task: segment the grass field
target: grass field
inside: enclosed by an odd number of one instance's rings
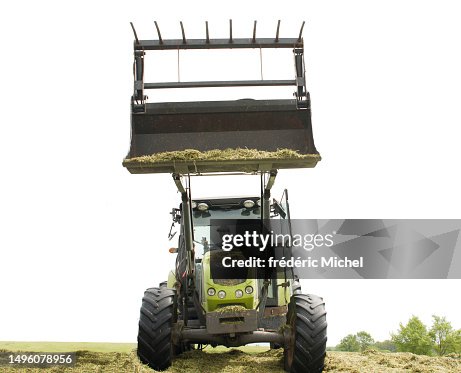
[[[124,343],[63,343],[41,342],[0,342],[0,350],[17,351],[66,352],[77,351],[77,365],[71,369],[57,366],[49,369],[17,368],[0,367],[0,373],[67,373],[90,373],[94,372],[103,373],[151,373],[155,372],[139,362],[136,356],[134,344]],[[229,349],[222,347],[206,349],[205,351],[189,351],[177,357],[170,368],[165,372],[170,373],[196,372],[211,373],[219,372],[226,373],[283,373],[283,350],[270,350],[263,346],[247,346],[237,349]],[[328,352],[324,372],[335,373],[339,372],[360,373],[398,373],[402,372],[437,373],[461,373],[461,356],[441,357],[432,357],[415,355],[408,353],[386,353],[370,350],[363,353]]]
[[[22,342],[0,341],[0,350],[17,351],[44,352],[63,352],[84,351],[84,350],[96,352],[110,352],[129,353],[136,348],[136,343],[108,343],[86,342]]]

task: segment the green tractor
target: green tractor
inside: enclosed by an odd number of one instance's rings
[[[314,167],[320,158],[313,141],[309,95],[305,86],[302,27],[298,38],[286,39],[278,37],[279,23],[275,38],[256,38],[256,22],[252,39],[234,39],[231,22],[229,39],[210,39],[206,23],[206,39],[187,39],[181,22],[182,39],[170,40],[162,39],[157,23],[158,40],[139,40],[135,31],[134,53],[135,81],[132,103],[130,151],[123,163],[131,173],[170,173],[181,196],[181,206],[172,210],[173,225],[179,224],[178,246],[170,250],[177,253],[175,269],[169,272],[167,281],[145,291],[140,312],[137,354],[142,362],[157,370],[167,369],[177,355],[194,348],[201,348],[206,345],[234,347],[254,343],[269,343],[272,348],[283,348],[285,369],[290,372],[321,372],[324,366],[327,332],[325,305],[321,297],[302,293],[300,283],[293,270],[259,269],[252,267],[236,270],[235,275],[220,276],[225,256],[229,263],[242,257],[246,248],[231,253],[223,250],[224,233],[235,230],[233,222],[238,221],[238,231],[254,231],[255,222],[261,226],[284,225],[291,235],[290,215],[287,191],[279,202],[270,197],[278,169]],[[294,56],[296,75],[294,80],[221,81],[144,83],[144,57],[149,50],[220,49],[226,48],[292,48]],[[292,85],[296,87],[294,99],[148,103],[144,89],[252,86],[263,86]],[[191,195],[190,176],[250,174],[259,175],[262,186],[258,192],[238,197],[195,198]],[[289,253],[289,247],[283,244],[274,248]]]

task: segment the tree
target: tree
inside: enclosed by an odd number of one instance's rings
[[[460,354],[461,354],[461,329],[460,329],[453,332],[454,348],[454,352]]]
[[[431,355],[433,344],[426,327],[418,317],[412,316],[405,326],[400,322],[400,327],[397,333],[392,335],[392,340],[396,345],[398,351],[405,352],[411,352],[417,354]]]
[[[364,331],[361,331],[356,334],[356,338],[358,342],[360,345],[360,349],[361,351],[365,351],[368,348],[374,344],[374,340],[369,333],[368,333]]]
[[[348,335],[342,339],[337,347],[338,350],[343,351],[356,352],[360,351],[361,347],[356,335],[348,334],[350,335]]]
[[[396,352],[397,350],[397,348],[394,342],[390,340],[387,340],[383,341],[375,342],[374,347],[379,350],[383,350],[392,352]]]
[[[436,352],[439,356],[442,356],[452,352],[455,352],[456,348],[456,337],[455,332],[452,327],[451,323],[447,321],[445,317],[441,317],[433,314],[433,324],[429,332],[429,334],[434,344],[434,348]]]

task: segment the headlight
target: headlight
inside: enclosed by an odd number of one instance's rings
[[[207,292],[207,293],[209,296],[213,296],[217,293],[216,292],[214,288],[209,288]]]
[[[243,295],[243,291],[239,289],[240,290],[236,290],[235,293],[236,298],[241,298]]]
[[[218,292],[218,298],[222,299],[226,297],[226,295],[225,291],[221,290]]]
[[[191,204],[192,209],[195,209],[197,207],[197,203],[194,201],[192,201]]]
[[[253,288],[252,286],[248,286],[245,288],[245,292],[248,294],[252,294],[253,292]]]
[[[245,208],[249,209],[254,207],[255,203],[253,200],[245,200],[243,204]]]
[[[204,211],[208,210],[208,206],[207,204],[202,202],[203,203],[199,203],[197,206],[197,209],[200,211]]]

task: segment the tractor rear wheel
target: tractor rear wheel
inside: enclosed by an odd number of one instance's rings
[[[294,294],[291,299],[289,306],[287,317],[287,322],[290,328],[290,341],[285,348],[284,353],[285,370],[289,372],[298,373],[307,373],[322,372],[326,353],[327,327],[325,305],[323,299],[314,295]]]
[[[158,288],[150,288],[145,291],[140,312],[139,328],[138,335],[138,346],[137,353],[139,358],[143,363],[156,370],[165,370],[170,366],[173,358],[174,347],[172,341],[172,325],[176,320],[176,310],[175,291],[162,286]]]

